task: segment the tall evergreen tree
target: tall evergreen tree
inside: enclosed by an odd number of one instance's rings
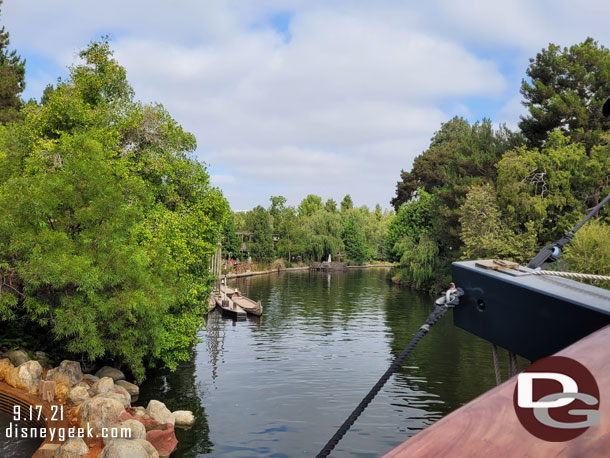
[[[551,44],[536,55],[536,59],[530,59],[530,64],[526,72],[531,81],[523,80],[521,90],[524,100],[523,104],[529,109],[529,116],[522,117],[519,125],[531,146],[541,147],[552,130],[559,129],[571,137],[572,141],[583,143],[589,156],[594,145],[599,144],[602,132],[608,130],[610,126],[600,114],[601,105],[610,94],[610,50],[588,37],[583,43],[561,49],[558,45]]]
[[[353,201],[350,195],[348,194],[344,196],[344,197],[340,204],[342,213],[343,212],[345,212],[349,210],[353,209]]]
[[[362,227],[359,225],[355,214],[351,213],[345,220],[342,232],[342,239],[344,244],[347,257],[358,264],[363,264],[367,259],[368,248]]]
[[[252,241],[250,245],[250,254],[255,261],[268,262],[272,260],[274,255],[270,217],[269,213],[261,206],[257,206],[252,211]]]
[[[9,52],[8,48],[9,44],[9,34],[3,26],[0,30],[0,123],[4,124],[19,119],[23,102],[20,95],[25,88],[25,60],[20,58],[14,50]],[[2,0],[0,0],[0,8],[2,4]]]

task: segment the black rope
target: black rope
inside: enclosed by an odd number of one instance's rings
[[[446,312],[450,307],[447,305],[440,305],[436,304],[434,311],[430,314],[425,323],[418,331],[406,347],[394,361],[369,392],[319,453],[315,458],[323,458],[327,457],[358,418],[378,393],[388,380],[392,374],[396,371],[422,338],[428,333],[430,329]]]
[[[562,250],[571,240],[579,229],[590,219],[602,209],[604,205],[610,201],[610,193],[588,213],[576,226],[558,241],[541,249],[533,259],[528,263],[528,267],[534,269],[540,267],[547,262],[558,260]]]

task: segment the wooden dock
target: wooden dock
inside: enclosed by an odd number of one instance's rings
[[[323,262],[313,263],[310,269],[316,271],[330,272],[331,271],[347,270],[347,262],[335,262],[325,261]]]

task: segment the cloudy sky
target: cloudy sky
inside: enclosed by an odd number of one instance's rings
[[[518,90],[530,58],[550,42],[568,46],[592,36],[606,46],[610,46],[610,1],[520,0],[497,2],[474,0],[391,1],[307,0],[179,0],[175,1],[139,0],[4,0],[1,20],[11,35],[11,46],[27,59],[27,86],[25,97],[39,99],[45,86],[67,75],[66,67],[75,61],[76,53],[91,41],[109,34],[118,61],[127,68],[128,78],[142,102],[161,102],[184,127],[196,135],[198,142],[197,157],[208,165],[214,183],[224,191],[234,210],[248,209],[258,204],[268,206],[269,195],[284,195],[295,205],[309,192],[339,201],[348,192],[357,204],[389,206],[401,168],[409,169],[415,156],[424,150],[441,123],[458,114],[473,122],[484,117],[515,127],[523,111]]]

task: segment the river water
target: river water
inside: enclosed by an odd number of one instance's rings
[[[332,273],[292,272],[240,279],[236,284],[242,293],[264,304],[264,317],[236,323],[213,311],[200,333],[201,342],[194,348],[192,361],[182,364],[176,372],[161,371],[151,374],[141,389],[139,405],[145,405],[149,399],[162,399],[172,410],[185,409],[195,412],[197,423],[191,430],[177,432],[179,447],[173,457],[313,457],[317,453],[405,346],[433,309],[433,297],[389,284],[386,268]],[[495,385],[490,344],[453,326],[451,314],[447,314],[420,343],[398,373],[394,375],[330,456],[341,457],[373,457],[378,456]],[[502,372],[507,373],[506,355],[502,354]]]
[[[5,458],[24,458],[31,457],[32,455],[42,443],[44,439],[36,438],[22,438],[21,428],[26,428],[28,432],[32,430],[30,427],[22,423],[14,421],[13,416],[0,411],[0,457]]]

